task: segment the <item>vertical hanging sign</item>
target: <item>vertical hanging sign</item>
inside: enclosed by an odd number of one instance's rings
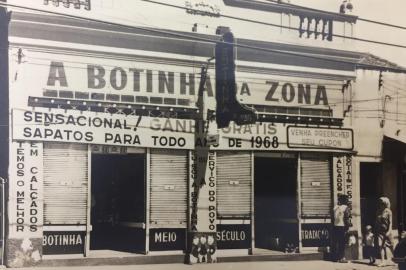
[[[347,235],[346,240],[345,257],[351,260],[359,258],[359,240],[357,228],[356,224],[353,222],[357,222],[353,217],[353,201],[354,203],[353,194],[353,172],[354,166],[353,159],[351,155],[346,155],[344,156],[340,156],[334,157],[333,161],[334,169],[334,199],[336,204],[337,198],[339,194],[344,194],[348,196],[348,205],[350,209],[350,222],[351,226]]]
[[[344,194],[348,196],[348,205],[351,211],[352,210],[353,194],[353,160],[351,155],[344,156],[338,156],[333,158],[333,162],[334,168],[333,166],[334,196],[334,204],[338,203],[337,202],[337,198],[339,194]],[[349,217],[352,218],[352,216]]]
[[[202,151],[197,151],[191,154],[190,165],[190,210],[189,251],[190,255],[189,259],[191,263],[209,263],[215,261],[216,241],[216,225],[217,221],[216,214],[216,153],[213,151],[207,151],[202,149]]]
[[[9,237],[14,239],[31,238],[42,238],[43,200],[42,188],[43,178],[43,150],[42,143],[18,142],[12,142],[10,149],[10,158],[15,161],[10,165],[10,179],[9,183],[10,187],[9,202]]]

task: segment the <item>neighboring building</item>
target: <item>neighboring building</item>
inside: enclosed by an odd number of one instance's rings
[[[189,232],[196,217],[198,231],[216,233],[218,257],[232,249],[255,254],[257,249],[285,250],[289,243],[300,252],[307,250],[326,251],[330,240],[331,209],[339,193],[349,194],[352,206],[352,233],[360,239],[364,213],[372,212],[361,198],[385,195],[390,196],[396,214],[394,228],[405,220],[403,192],[395,193],[397,184],[404,189],[403,166],[404,146],[397,137],[401,132],[390,133],[387,122],[380,128],[379,119],[386,119],[386,108],[377,107],[380,101],[387,105],[384,90],[378,90],[378,72],[403,73],[404,69],[369,54],[356,52],[352,40],[334,37],[334,33],[350,37],[357,16],[329,13],[268,2],[233,0],[202,2],[162,1],[182,8],[141,1],[129,4],[127,0],[93,1],[90,10],[51,6],[55,0],[32,4],[32,8],[47,9],[54,14],[11,8],[8,39],[8,67],[0,76],[8,76],[8,86],[2,85],[2,109],[9,112],[9,127],[2,130],[9,152],[2,161],[0,171],[8,180],[8,216],[6,242],[6,265],[17,267],[33,264],[54,254],[81,254],[88,256],[101,249],[138,253],[186,251]],[[212,57],[215,43],[227,26],[237,38],[237,69],[238,99],[258,110],[259,122],[248,126],[231,125],[219,131],[212,120],[207,128],[209,134],[219,134],[219,143],[207,149],[208,166],[206,184],[200,195],[197,216],[193,209],[195,195],[192,184],[196,177],[195,147],[207,145],[205,141],[196,140],[195,118],[200,112],[197,106],[201,67]],[[215,109],[214,93],[215,89],[214,65],[210,65],[205,86],[205,107]],[[379,118],[364,120],[362,99],[371,99],[369,106]],[[372,192],[366,191],[367,180],[375,176],[375,184],[390,183]],[[282,25],[277,28],[223,16],[225,15]],[[386,147],[398,150],[398,155],[386,154]],[[16,5],[29,5],[24,1],[7,1]],[[8,16],[2,8],[2,22]],[[81,20],[74,16],[85,17],[92,20]],[[288,30],[284,25],[301,30]],[[399,122],[403,118],[399,108]],[[101,21],[114,21],[108,25]]]
[[[405,110],[404,92],[406,84],[406,75],[392,72],[379,72],[371,70],[358,70],[357,75],[357,80],[353,87],[354,92],[353,100],[364,100],[361,102],[353,103],[351,119],[355,134],[357,157],[359,164],[360,193],[361,201],[361,219],[363,227],[369,224],[373,225],[376,209],[376,199],[381,196],[390,198],[393,215],[394,234],[397,238],[398,232],[405,229],[406,216],[405,207],[405,180],[404,176],[405,156]],[[386,64],[382,59],[375,59],[375,63]],[[382,87],[378,87],[379,77],[383,80]]]

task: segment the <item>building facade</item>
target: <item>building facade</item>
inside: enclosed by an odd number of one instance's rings
[[[404,128],[404,103],[402,93],[405,83],[405,77],[403,73],[383,72],[368,70],[358,70],[357,75],[357,82],[352,86],[356,89],[353,100],[365,100],[354,104],[351,120],[356,136],[355,140],[358,141],[357,160],[359,167],[361,214],[362,227],[373,225],[376,209],[376,199],[382,196],[388,197],[391,202],[391,209],[393,213],[393,233],[397,239],[400,231],[405,230],[405,201],[404,194],[405,182],[403,174],[404,162]],[[380,77],[383,81],[381,88],[376,84]]]
[[[8,14],[4,11],[3,17],[10,16],[8,28],[8,88],[4,88],[9,102],[3,106],[8,110],[7,149],[7,188],[6,265],[19,267],[33,264],[55,254],[90,256],[99,249],[148,254],[177,251],[181,253],[190,251],[190,231],[214,235],[218,257],[235,249],[252,255],[259,249],[299,252],[308,250],[327,251],[330,244],[331,211],[338,194],[349,194],[352,211],[351,233],[359,241],[362,231],[362,211],[373,211],[364,205],[362,184],[371,172],[368,162],[380,162],[384,168],[382,178],[396,185],[403,165],[379,152],[383,138],[383,128],[378,128],[377,133],[365,135],[364,120],[357,117],[357,98],[365,92],[367,82],[375,80],[376,70],[398,71],[402,70],[391,63],[362,62],[377,57],[344,49],[351,46],[351,41],[334,37],[334,31],[350,35],[356,16],[323,13],[276,4],[229,0],[206,3],[178,1],[177,8],[165,1],[161,4],[138,2],[137,20],[116,1],[93,1],[90,9],[65,9],[61,6],[52,6],[53,0],[36,4],[28,9],[18,9],[19,1],[9,1]],[[237,38],[237,95],[239,100],[257,110],[259,119],[256,124],[239,126],[233,122],[226,128],[218,129],[210,112],[216,109],[214,65],[209,65],[205,84],[201,86],[201,68],[214,55],[214,46],[227,26]],[[279,20],[280,27],[258,26],[258,31],[250,31],[247,23],[230,17],[238,11],[251,18]],[[404,203],[403,193],[394,194],[396,188],[384,184],[383,195],[388,193],[396,207]],[[388,128],[383,148],[391,147]],[[367,146],[366,138],[376,141],[377,149]],[[275,42],[260,27],[281,38]],[[395,219],[404,222],[403,207]],[[299,27],[299,31],[285,30],[286,25]],[[202,114],[207,120],[202,124],[196,120]],[[166,14],[171,21],[162,22],[161,14]],[[197,189],[195,183],[201,179],[204,184]],[[47,13],[38,12],[35,8],[47,9]]]

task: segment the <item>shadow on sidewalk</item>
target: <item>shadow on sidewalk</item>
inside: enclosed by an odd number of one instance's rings
[[[350,261],[355,264],[360,264],[369,266],[380,269],[385,269],[389,267],[393,268],[394,269],[398,269],[397,266],[397,264],[391,264],[380,267],[377,267],[377,264],[380,262],[375,262],[374,264],[370,264],[368,260],[353,260],[355,261]]]

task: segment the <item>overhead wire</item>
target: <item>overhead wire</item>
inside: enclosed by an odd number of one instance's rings
[[[370,99],[354,100],[351,101],[355,103],[360,102],[368,102],[373,101],[380,100],[383,98],[374,98]],[[341,104],[345,104],[349,102],[347,101],[341,101],[339,102],[335,102],[327,104],[330,106],[335,106]],[[305,105],[300,105],[297,107],[301,108],[306,107],[313,106],[315,105],[309,104],[310,105],[303,104]],[[327,88],[329,89],[333,89],[339,91],[343,90],[340,88]],[[42,64],[32,63],[32,62],[29,64],[49,66],[48,65]],[[290,83],[295,83],[295,82],[296,81],[286,81]],[[239,80],[237,81],[239,82],[243,82],[245,81]],[[155,81],[157,81],[157,79],[152,79]],[[85,62],[79,62],[82,63],[87,63]],[[199,73],[194,73],[195,75]],[[296,82],[297,83],[299,83],[300,82]],[[405,99],[406,97],[406,96],[404,97]],[[75,66],[74,68],[76,68]]]
[[[35,9],[24,7],[13,5],[0,3],[0,5],[5,6],[11,6],[17,8],[29,9],[35,11],[55,14],[63,16],[76,18],[78,19],[99,22],[109,24],[122,26],[130,28],[138,28],[140,27],[129,26],[116,23],[108,22],[94,19],[84,18],[74,15],[69,15],[56,12],[53,12]],[[172,35],[184,37],[191,38],[195,40],[199,40],[209,42],[211,43],[218,42],[210,39],[203,39],[199,37],[170,32],[157,30],[153,29],[142,29],[145,30],[155,32],[168,34]],[[272,52],[287,54],[305,57],[317,58],[311,55],[292,53],[284,51],[268,49],[266,48],[262,48],[251,46],[246,46],[239,44],[235,44],[236,46],[248,48],[253,49],[257,49],[264,50]],[[330,61],[355,64],[354,62],[350,61],[337,60],[337,59],[322,58],[318,57],[320,59],[326,61]],[[368,99],[366,100],[352,100],[352,102],[365,102],[375,100],[381,100],[379,99]],[[334,103],[339,104],[340,102]],[[147,0],[142,0],[145,1]]]
[[[0,2],[0,6],[9,7],[28,10],[61,16],[80,20],[89,21],[121,27],[129,29],[136,29],[145,31],[153,33],[163,34],[178,38],[181,38],[189,40],[204,42],[212,44],[220,43],[225,44],[231,44],[237,47],[259,51],[274,53],[278,53],[280,54],[313,59],[317,59],[323,61],[354,65],[355,66],[359,66],[367,68],[379,68],[396,72],[406,73],[406,70],[399,68],[391,68],[386,66],[366,64],[359,63],[358,61],[346,61],[342,59],[337,59],[333,57],[325,57],[315,56],[314,54],[300,53],[293,52],[281,50],[272,49],[261,47],[242,44],[236,43],[230,43],[219,40],[216,40],[199,36],[175,32],[168,30],[157,29],[153,29],[145,27],[136,26],[132,26],[114,22],[110,22],[103,20],[62,13],[61,12],[49,11],[41,9],[28,7],[6,3]],[[150,1],[148,0],[140,0],[143,1]]]
[[[236,76],[236,82],[241,85],[245,83],[252,85],[260,85],[266,87],[261,89],[255,88],[249,92],[256,91],[269,91],[269,85],[264,82],[268,81],[273,81],[279,83],[286,83],[308,85],[321,85],[326,87],[327,91],[333,91],[342,92],[342,84],[316,83],[312,81],[306,81],[286,80],[272,79],[272,75],[267,75],[271,78],[258,78],[252,77]],[[156,82],[163,81],[156,77],[160,77],[156,72],[164,72],[166,73],[171,71],[152,69],[147,68],[146,70],[155,72],[153,78],[150,80],[156,83]],[[23,64],[48,67],[51,65],[43,63],[38,63],[26,61]],[[69,65],[64,65],[65,68],[87,70],[87,67],[80,67]],[[168,75],[168,78],[172,77],[178,81],[181,77],[181,72],[174,73],[173,75]],[[188,72],[187,75],[200,75],[200,72]],[[195,83],[197,83],[199,78],[195,77]],[[105,71],[112,71],[112,69],[108,69]],[[186,77],[188,81],[190,77]],[[15,71],[18,73],[20,71]]]
[[[240,79],[247,79],[252,80],[263,81],[268,79],[264,76],[283,77],[290,77],[290,76],[274,74],[261,74],[262,78],[245,75],[237,77]],[[310,80],[308,81],[302,80],[279,80],[278,78],[278,82],[294,83],[303,84],[309,84],[316,83]],[[343,83],[329,83],[323,82],[318,84],[327,86],[336,86],[340,88],[330,88],[328,89],[342,90]],[[71,59],[66,63],[71,64],[78,64],[93,65],[96,63],[90,63],[90,62],[74,60]],[[40,60],[49,61],[56,61],[55,59],[43,57],[27,56],[28,59]],[[113,69],[107,69],[105,70],[110,71],[117,67],[117,65],[103,63],[102,66],[105,67],[109,67]],[[64,67],[82,69],[86,71],[87,67],[81,67],[70,65],[65,65],[66,61],[64,61]],[[49,66],[49,64],[38,63],[32,62],[26,62],[24,63],[43,66]],[[145,68],[145,70],[158,71],[171,72],[167,70],[161,70],[150,68]],[[188,74],[201,75],[200,71],[198,72],[186,72]],[[237,69],[236,73],[249,73],[251,72],[238,71]],[[134,68],[134,65],[126,67],[127,68]],[[180,76],[175,73],[175,77]],[[195,65],[194,69],[198,68]],[[186,69],[189,66],[185,66]],[[176,73],[182,73],[181,71]],[[326,81],[331,81],[330,79]],[[238,65],[237,68],[238,70]]]
[[[397,25],[375,20],[370,19],[357,16],[357,20],[358,20],[370,23],[376,24],[399,29],[406,30],[406,26]],[[266,0],[267,2],[271,2],[281,4],[279,5],[289,6],[297,8],[315,11],[320,12],[326,12],[326,11],[318,9],[306,7],[290,3],[278,1],[276,0]],[[341,15],[340,13],[328,12],[329,13],[333,13],[336,15]],[[248,1],[246,0],[239,0],[242,1]],[[345,15],[346,14],[342,15],[345,16]],[[250,1],[252,0],[247,0]]]
[[[255,20],[240,17],[228,15],[220,13],[219,16],[222,17],[237,20],[242,21],[270,26],[286,29],[291,30],[299,31],[300,29],[298,28],[287,26],[266,22]],[[364,42],[370,43],[395,47],[402,48],[406,48],[406,45],[397,44],[380,41],[375,40],[371,40],[362,38],[343,35],[336,34],[332,34],[333,37],[336,37],[348,39]],[[161,2],[153,0],[139,0],[142,1],[162,5],[175,8],[186,10],[190,8],[175,5]]]

